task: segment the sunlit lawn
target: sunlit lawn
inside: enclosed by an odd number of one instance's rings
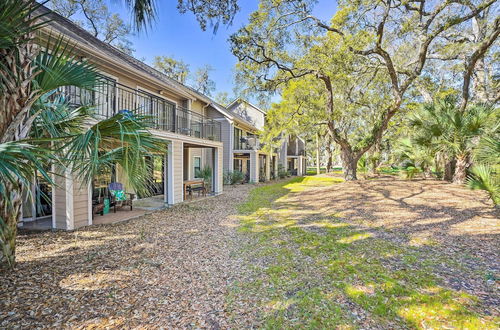
[[[464,328],[475,329],[496,328],[498,320],[487,316],[478,309],[476,297],[442,286],[433,271],[434,266],[451,262],[439,254],[432,257],[421,255],[418,249],[409,245],[399,244],[386,238],[382,229],[365,229],[334,214],[319,214],[296,200],[292,202],[287,197],[318,187],[337,183],[342,181],[332,177],[306,177],[267,186],[258,187],[252,191],[247,202],[238,207],[241,214],[241,232],[254,238],[249,244],[242,247],[242,253],[246,256],[253,275],[234,286],[230,300],[243,297],[255,300],[261,312],[263,326],[270,328],[330,328],[334,327],[353,328],[377,326],[387,328],[401,327],[434,328]]]

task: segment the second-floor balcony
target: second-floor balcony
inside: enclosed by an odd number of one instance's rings
[[[290,156],[305,156],[305,146],[303,142],[299,140],[295,139],[294,140],[290,140],[287,146],[287,155]]]
[[[147,116],[151,118],[151,128],[209,140],[217,141],[221,141],[221,126],[220,122],[213,120],[202,115],[179,106],[174,103],[160,97],[141,90],[135,89],[129,87],[115,82],[105,81],[92,91],[82,90],[76,87],[72,86],[65,87],[62,91],[70,103],[76,105],[92,105],[96,108],[97,115],[107,119],[122,110],[129,110],[141,115]]]
[[[234,139],[234,149],[237,150],[257,150],[261,149],[262,145],[259,140],[257,136],[250,135],[244,136],[238,136],[236,135]]]

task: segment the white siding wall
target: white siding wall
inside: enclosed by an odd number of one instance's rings
[[[228,171],[232,172],[234,170],[233,165],[234,167],[233,156],[233,149],[234,129],[234,125],[228,120],[224,120],[221,124],[221,139],[223,143],[223,149],[224,147],[223,156],[223,167],[224,171]]]
[[[172,168],[172,180],[169,181],[172,186],[172,202],[175,204],[183,201],[183,142],[177,141],[172,141],[171,148],[171,163],[169,164]]]
[[[215,167],[216,178],[215,193],[222,193],[223,191],[223,175],[224,171],[223,162],[223,158],[224,153],[223,148],[220,147],[215,149],[214,153],[215,161]]]
[[[53,209],[55,213],[55,228],[59,229],[72,230],[88,225],[89,221],[89,191],[87,185],[82,185],[74,179],[74,175],[69,171],[67,171],[62,175],[55,175],[56,188],[54,189],[53,204]]]
[[[251,151],[250,154],[250,183],[258,183],[259,181],[259,156],[257,151]]]
[[[258,110],[244,102],[236,102],[228,109],[236,113],[254,125],[257,129],[261,130],[264,128],[265,120],[265,114],[259,110]]]
[[[67,202],[66,185],[66,178],[62,175],[55,175],[55,182],[56,186],[54,190],[53,203],[53,212],[55,212],[55,229],[69,229],[67,222],[67,215],[68,211],[66,200]]]
[[[82,227],[88,225],[89,221],[89,193],[87,185],[83,185],[79,182],[73,181],[73,212],[74,220],[73,218],[74,229]]]

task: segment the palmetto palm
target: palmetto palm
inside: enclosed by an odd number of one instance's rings
[[[120,114],[108,119],[98,121],[90,107],[84,106],[77,107],[71,106],[60,91],[63,86],[74,86],[83,90],[91,90],[100,82],[93,66],[72,56],[72,47],[61,39],[50,38],[42,49],[34,42],[35,34],[42,26],[36,14],[37,4],[30,1],[4,0],[0,3],[0,245],[0,268],[13,266],[14,262],[17,225],[21,215],[22,193],[29,185],[36,170],[52,184],[52,175],[63,175],[63,171],[58,169],[69,169],[78,176],[83,184],[91,182],[92,178],[105,166],[115,162],[121,164],[131,184],[140,192],[147,188],[146,165],[143,156],[151,152],[164,152],[164,145],[148,131],[148,118],[136,115]],[[54,173],[49,173],[48,168],[55,169]]]
[[[500,205],[500,138],[499,125],[496,126],[489,135],[482,137],[474,151],[473,157],[475,162],[467,181],[468,186],[473,189],[480,189],[486,191],[493,202],[496,206]]]
[[[469,107],[463,112],[459,111],[453,98],[448,97],[443,100],[438,100],[431,104],[424,105],[414,116],[411,120],[411,125],[418,130],[413,142],[431,149],[436,153],[447,155],[448,159],[456,159],[456,164],[455,171],[453,175],[453,182],[458,183],[464,183],[466,179],[466,172],[467,168],[470,164],[470,156],[473,149],[477,143],[478,137],[484,134],[491,123],[495,112],[494,108],[482,105],[473,105]]]
[[[423,146],[413,142],[411,139],[407,138],[399,141],[399,145],[395,151],[399,159],[410,162],[411,166],[420,169],[424,174],[424,176],[429,176],[431,172],[431,167],[434,161],[434,150],[428,146]]]

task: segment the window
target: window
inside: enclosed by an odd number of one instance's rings
[[[243,172],[242,164],[242,160],[240,159],[234,159],[233,166],[233,170]]]
[[[199,173],[201,170],[201,157],[194,157],[194,177],[197,178],[198,178]]]
[[[234,128],[234,149],[237,150],[241,150],[241,142],[242,132],[240,129],[236,128]]]

